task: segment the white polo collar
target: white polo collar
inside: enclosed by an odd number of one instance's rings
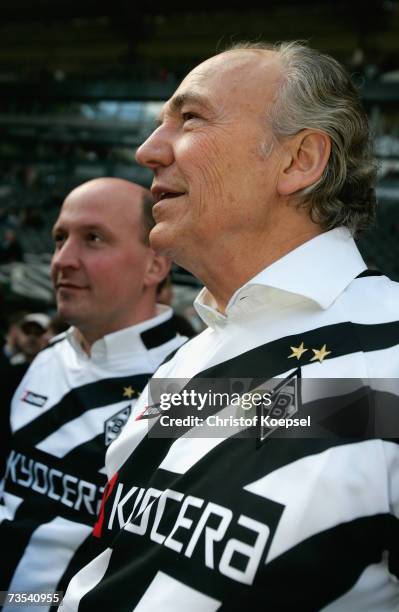
[[[367,268],[348,229],[343,226],[323,233],[304,243],[260,272],[235,292],[228,302],[225,315],[216,310],[216,303],[211,293],[205,287],[195,299],[194,305],[200,317],[211,327],[224,326],[230,317],[239,316],[240,312],[246,314],[258,307],[260,303],[266,304],[268,299],[276,298],[276,293],[281,303],[306,299],[311,300],[323,309],[327,309],[345,289],[355,277]]]
[[[137,324],[106,335],[92,344],[90,357],[87,355],[81,346],[76,333],[76,328],[72,327],[67,330],[66,337],[72,347],[78,356],[87,360],[100,361],[106,361],[111,357],[119,357],[128,356],[135,352],[147,352],[150,348],[154,348],[154,345],[146,345],[146,336],[144,332],[154,329],[155,334],[158,327],[164,329],[165,325],[172,319],[173,312],[171,308],[157,303],[156,308],[156,316]],[[164,343],[160,335],[159,345]]]

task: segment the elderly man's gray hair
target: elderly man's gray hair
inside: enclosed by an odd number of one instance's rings
[[[278,53],[283,69],[283,79],[274,104],[268,115],[275,137],[279,139],[296,134],[303,129],[318,129],[331,137],[331,154],[323,175],[316,183],[296,194],[301,205],[308,207],[311,219],[327,230],[342,225],[349,227],[354,233],[367,227],[374,218],[376,203],[375,191],[376,165],[372,153],[368,120],[355,87],[343,66],[331,57],[297,42],[284,42],[273,45],[265,43],[245,43],[236,44],[226,50],[272,50]]]

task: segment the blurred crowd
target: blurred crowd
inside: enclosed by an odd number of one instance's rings
[[[11,365],[26,364],[30,364],[40,350],[46,347],[50,339],[66,330],[69,326],[57,315],[50,317],[48,314],[39,312],[35,313],[22,313],[20,312],[9,317],[7,330],[3,339],[2,354],[2,360]]]

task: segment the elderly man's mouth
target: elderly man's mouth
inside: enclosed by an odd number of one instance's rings
[[[184,195],[183,193],[173,192],[168,192],[161,194],[160,201],[165,199],[169,199],[179,197],[182,195]]]
[[[164,200],[168,199],[172,199],[180,197],[185,194],[183,193],[185,192],[176,191],[165,188],[161,186],[162,187],[155,187],[151,190],[156,204]]]

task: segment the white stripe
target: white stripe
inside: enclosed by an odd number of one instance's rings
[[[157,469],[161,469],[180,474],[184,474],[214,448],[226,439],[224,438],[187,438],[181,437],[172,444],[167,454]]]
[[[66,591],[62,606],[62,612],[77,612],[81,599],[100,582],[105,574],[109,564],[112,552],[112,549],[108,548],[99,555],[77,573],[72,579]]]
[[[62,426],[56,431],[48,436],[37,445],[36,448],[52,455],[61,458],[76,447],[89,441],[104,432],[105,421],[110,418],[128,405],[126,400],[124,401],[109,405],[102,408],[95,408],[87,411],[83,414]]]
[[[370,565],[362,574],[353,588],[330,604],[323,608],[320,612],[397,612],[399,609],[399,594],[397,580],[396,581],[390,577],[385,558],[381,563]]]
[[[179,438],[171,445],[167,454],[158,468],[180,474],[184,474],[206,455],[224,441],[242,431],[246,427],[242,426],[209,426],[205,421],[202,426],[193,427],[183,436]],[[240,408],[235,405],[228,405],[216,414],[221,418],[231,417],[250,416],[246,413]],[[222,437],[216,436],[222,432]],[[207,434],[212,437],[205,437]]]
[[[12,431],[15,432],[27,425],[53,408],[70,389],[65,378],[59,375],[59,367],[57,357],[53,354],[43,352],[37,356],[35,360],[28,370],[15,392],[12,400],[11,409],[10,422]],[[43,407],[40,408],[22,400],[27,391],[37,392],[47,398]],[[38,385],[37,381],[40,380],[46,381],[46,390],[43,394],[43,385]],[[52,366],[47,362],[52,355],[54,362]]]
[[[386,460],[389,483],[389,488],[391,492],[390,506],[390,510],[399,520],[399,444],[392,442],[385,442],[383,447],[386,456]]]
[[[141,599],[132,612],[154,612],[157,610],[164,612],[214,612],[220,608],[222,602],[190,587],[161,571],[158,572]]]
[[[284,509],[265,562],[269,562],[309,537],[340,524],[360,517],[389,512],[389,504],[387,482],[384,476],[386,469],[383,442],[375,440],[354,444],[350,444],[331,448],[319,454],[308,456],[276,470],[256,481],[245,486],[245,490],[283,505]]]
[[[391,373],[392,380],[397,380],[397,365],[399,362],[399,343],[395,346],[378,350],[366,352],[366,356],[368,365],[368,376],[373,379],[373,386],[378,383],[374,380],[380,378],[385,379],[383,386],[387,385],[387,379]],[[397,389],[397,384],[393,386]],[[382,390],[390,390],[386,388]]]
[[[127,422],[120,435],[111,443],[106,452],[105,459],[106,472],[109,480],[127,459],[128,459],[135,449],[146,436],[148,434],[149,426],[148,422],[146,419],[135,421],[133,419],[132,413]]]
[[[35,592],[54,591],[77,549],[89,535],[92,529],[88,526],[76,523],[60,517],[57,517],[51,521],[40,525],[33,533],[13,576],[8,591],[30,591]],[[34,611],[39,612],[49,611],[50,605],[46,606],[35,606]],[[2,612],[16,612],[15,606],[5,606]]]
[[[10,520],[14,519],[15,514],[23,499],[12,494],[7,492],[3,492],[3,496],[4,504],[0,504],[0,525],[3,520]]]

